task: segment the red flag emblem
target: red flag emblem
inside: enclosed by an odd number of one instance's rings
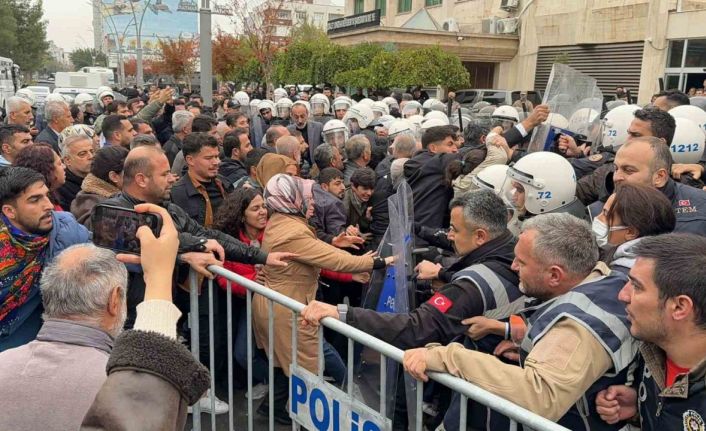
[[[438,292],[432,296],[428,301],[433,307],[437,309],[444,314],[452,307],[453,303],[450,299],[441,293]]]
[[[679,200],[678,202],[678,206],[691,206],[690,204],[690,200]]]

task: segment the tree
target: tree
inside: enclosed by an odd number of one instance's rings
[[[84,67],[94,66],[107,67],[108,63],[108,59],[105,53],[94,49],[84,48],[79,48],[70,53],[69,57],[75,69],[79,70]]]
[[[124,71],[126,76],[136,76],[137,68],[137,62],[135,58],[131,58],[126,61],[124,61]]]
[[[10,0],[14,6],[13,13],[16,23],[16,33],[17,43],[15,48],[12,53],[11,57],[29,77],[32,73],[39,70],[48,59],[47,51],[49,47],[46,37],[46,29],[47,23],[43,18],[43,4],[42,0],[37,0],[36,4],[29,0]]]
[[[7,57],[12,57],[12,55],[15,50],[17,42],[17,24],[13,12],[13,5],[11,0],[0,0],[0,56]]]
[[[439,46],[427,48],[404,50],[400,52],[392,79],[396,86],[402,87],[415,86],[443,86],[449,88],[463,88],[470,85],[470,75],[457,56],[444,52]]]
[[[219,30],[215,38],[212,42],[212,67],[214,72],[221,81],[236,80],[239,74],[239,70],[243,69],[248,60],[249,50],[245,47],[239,39],[232,35],[222,32]]]
[[[192,39],[179,39],[159,40],[158,45],[160,61],[159,60],[161,72],[172,76],[175,81],[185,81],[190,91],[191,89],[191,79],[195,73],[198,56],[198,44],[196,40]]]

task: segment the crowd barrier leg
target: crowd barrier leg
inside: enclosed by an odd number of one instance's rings
[[[194,357],[198,362],[200,360],[199,343],[199,310],[198,303],[199,299],[198,290],[198,279],[197,274],[192,270],[189,275],[190,297],[190,312],[189,321],[191,337],[191,350]],[[200,403],[196,402],[192,408],[192,425],[194,431],[201,431],[201,414]]]

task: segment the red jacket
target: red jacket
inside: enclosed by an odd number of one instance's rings
[[[231,261],[224,261],[224,268],[242,276],[250,280],[256,280],[257,272],[254,265]],[[233,294],[244,298],[246,292],[246,288],[234,282],[231,282],[231,287]],[[239,234],[239,240],[247,245],[251,245],[251,240],[242,230]],[[224,277],[219,276],[215,279],[220,287],[225,290],[228,282]],[[257,241],[262,244],[264,234],[264,230],[257,236]]]

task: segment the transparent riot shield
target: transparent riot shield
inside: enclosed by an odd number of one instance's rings
[[[403,180],[395,194],[388,199],[390,223],[381,243],[378,248],[378,255],[382,257],[395,256],[395,263],[384,269],[373,271],[368,291],[364,296],[363,307],[381,312],[394,313],[408,313],[414,306],[414,295],[413,262],[412,251],[414,247],[413,222],[413,201],[411,187]],[[416,393],[416,384],[408,375],[406,379],[399,378],[402,374],[399,364],[389,358],[385,365],[385,391],[381,394],[381,366],[379,353],[360,346],[356,350],[357,359],[356,363],[355,382],[365,403],[376,409],[381,405],[381,396],[385,403],[387,417],[393,420],[401,418],[399,414],[395,414],[400,384],[404,384],[408,420],[412,423],[416,417],[415,405]]]
[[[552,149],[561,134],[573,135],[591,133],[594,128],[596,114],[601,112],[602,104],[602,93],[598,87],[595,79],[563,64],[554,64],[548,82],[546,90],[544,94],[543,103],[549,105],[551,114],[547,121],[534,129],[528,151],[548,151]]]

